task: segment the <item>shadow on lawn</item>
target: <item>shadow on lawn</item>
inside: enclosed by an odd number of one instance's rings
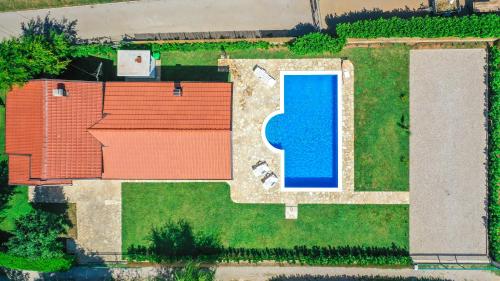
[[[178,64],[174,66],[161,66],[161,81],[208,81],[227,82],[229,79],[229,72],[219,72],[217,66],[187,66]]]
[[[170,261],[185,259],[195,258],[201,256],[215,256],[220,252],[223,247],[217,235],[212,235],[201,232],[194,233],[190,224],[184,220],[179,220],[176,222],[168,221],[163,225],[159,227],[153,227],[147,237],[148,246],[139,246],[133,245],[127,249],[127,254],[136,259],[140,260],[140,256],[152,258],[157,262]]]
[[[94,81],[98,80],[97,79],[96,75],[98,71],[99,73],[98,81],[123,81],[123,78],[117,76],[117,68],[114,64],[112,60],[95,57],[90,57],[78,58],[73,60],[68,66],[64,72],[60,74],[57,78],[62,79],[73,80]]]
[[[8,203],[10,199],[15,192],[14,186],[8,186],[8,164],[7,160],[2,160],[0,163],[0,211],[1,211],[8,207]],[[8,232],[0,230],[0,250],[4,248],[4,243],[13,235]],[[0,215],[0,222],[6,218]]]

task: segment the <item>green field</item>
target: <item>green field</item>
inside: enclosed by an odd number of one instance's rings
[[[409,48],[404,46],[394,46],[381,48],[356,48],[346,49],[333,57],[345,57],[353,62],[355,69],[355,189],[361,191],[407,191],[409,187],[409,135],[407,126],[409,119],[409,75],[408,71],[409,63]],[[202,51],[186,52],[162,52],[162,80],[179,80],[194,81],[205,80],[228,81],[229,77],[218,72],[216,66],[220,51]],[[302,58],[291,53],[286,48],[273,48],[269,50],[262,50],[254,49],[250,50],[228,51],[229,58]],[[324,54],[316,57],[325,57]]]
[[[39,9],[53,7],[72,6],[81,5],[94,4],[114,2],[123,2],[128,0],[0,0],[0,11],[12,11],[16,10]]]
[[[126,251],[132,245],[144,245],[152,227],[161,225],[169,220],[186,219],[191,225],[194,232],[201,232],[218,237],[224,246],[261,248],[268,247],[292,247],[297,245],[316,246],[327,246],[360,245],[388,247],[393,243],[401,247],[408,248],[408,205],[339,205],[331,204],[299,205],[299,218],[295,220],[284,220],[284,205],[272,204],[236,204],[231,201],[227,183],[123,183],[122,188],[122,232],[123,250]]]

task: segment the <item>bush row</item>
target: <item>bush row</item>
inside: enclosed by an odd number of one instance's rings
[[[435,16],[417,17],[406,19],[395,17],[389,19],[363,20],[350,23],[345,23],[339,24],[336,28],[339,37],[352,38],[369,38],[392,37],[416,37],[427,38],[450,37],[477,37],[481,38],[492,37],[500,37],[500,15],[492,14],[485,14],[483,15],[476,15],[457,17],[439,17]]]
[[[49,272],[66,271],[70,269],[76,260],[71,256],[67,256],[59,258],[41,259],[34,259],[16,256],[6,253],[0,253],[0,267],[12,269],[37,271],[44,272]]]
[[[253,49],[268,49],[271,43],[264,41],[257,41],[253,42],[245,41],[234,41],[232,42],[206,42],[184,43],[166,43],[160,44],[156,43],[140,44],[133,44],[127,43],[115,46],[108,44],[83,44],[75,45],[72,49],[72,56],[76,58],[83,57],[93,56],[105,58],[114,58],[118,49],[132,50],[136,49],[141,50],[150,50],[154,53],[169,51],[188,51],[211,50],[223,50],[227,51]]]
[[[129,249],[127,256],[130,261],[138,261],[170,262],[182,260],[189,260],[194,259],[201,262],[254,262],[271,261],[312,265],[411,265],[411,259],[407,251],[394,245],[390,248],[370,247],[315,247],[297,246],[292,249],[280,248],[251,249],[245,248],[223,248],[219,249],[218,253],[208,253],[206,254],[201,252],[194,256],[187,256],[183,257],[166,255],[162,255],[143,247],[137,247]]]
[[[499,196],[500,188],[500,48],[494,47],[490,50],[489,63],[490,82],[489,105],[489,161],[489,221],[490,255],[495,261],[500,261],[500,200]]]
[[[346,38],[371,38],[412,37],[430,38],[449,37],[477,37],[482,38],[491,37],[493,38],[500,37],[500,15],[492,14],[486,14],[484,15],[475,15],[459,17],[415,17],[408,19],[404,19],[396,17],[388,19],[363,20],[351,23],[343,23],[336,26],[337,36],[333,37],[329,35],[320,33],[313,33],[298,38],[289,45],[290,50],[299,55],[329,52],[334,53],[342,50],[346,42]]]

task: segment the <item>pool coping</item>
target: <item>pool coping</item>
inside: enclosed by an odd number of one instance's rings
[[[271,151],[280,155],[280,190],[284,192],[302,192],[306,191],[333,192],[341,192],[343,187],[342,183],[343,181],[343,141],[342,127],[343,117],[342,86],[342,71],[320,70],[297,70],[295,71],[280,71],[280,105],[279,110],[273,112],[266,117],[263,122],[261,128],[261,137],[266,147]],[[266,136],[265,130],[269,121],[270,120],[277,115],[285,113],[284,98],[284,77],[287,75],[320,75],[337,76],[337,155],[337,187],[287,187],[285,185],[285,150],[276,148],[270,144]]]

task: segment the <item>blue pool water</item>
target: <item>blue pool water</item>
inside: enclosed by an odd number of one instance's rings
[[[337,75],[324,74],[301,75],[292,75],[284,74],[284,113],[273,116],[268,122],[265,131],[266,138],[271,145],[278,149],[284,150],[284,188],[338,188],[338,128],[337,86],[338,80]]]

